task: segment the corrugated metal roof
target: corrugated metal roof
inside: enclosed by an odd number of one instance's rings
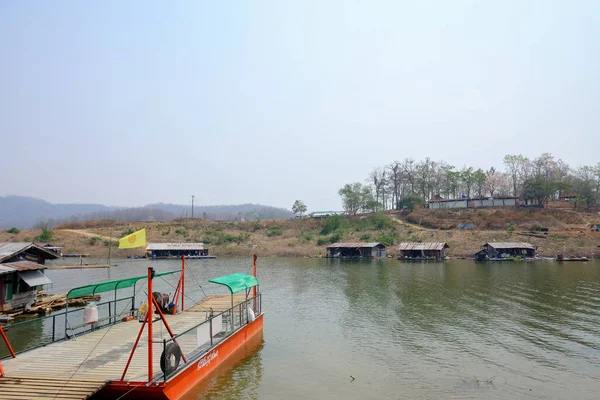
[[[1,264],[0,265],[0,275],[12,273],[17,271],[14,269]]]
[[[17,271],[38,270],[42,270],[46,268],[45,266],[34,262],[26,261],[18,261],[16,262],[6,263],[0,264],[1,265],[7,267],[8,267]]]
[[[48,259],[54,259],[58,258],[58,255],[49,250],[30,242],[5,242],[0,244],[0,262],[13,256],[17,254],[25,251],[32,247],[46,254]]]
[[[381,243],[377,243],[353,242],[350,242],[346,243],[335,243],[328,246],[326,247],[329,248],[372,248],[381,245],[385,247],[386,246]]]
[[[203,243],[148,243],[147,250],[203,250],[204,246]]]
[[[52,283],[53,282],[40,271],[19,271],[17,275],[26,282],[28,286],[33,287]]]
[[[531,249],[535,250],[535,247],[529,243],[523,242],[489,242],[484,245],[484,246],[488,245],[496,249],[517,248],[524,248]]]
[[[408,251],[412,250],[419,251],[431,251],[440,250],[450,247],[445,243],[425,243],[410,242],[406,243],[402,243],[396,248],[400,251]]]

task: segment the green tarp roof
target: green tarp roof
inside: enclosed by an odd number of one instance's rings
[[[227,286],[232,293],[234,293],[251,288],[259,284],[257,278],[251,275],[244,274],[240,273],[233,274],[217,278],[210,280],[209,282],[223,285]]]
[[[67,293],[67,299],[76,298],[114,290],[132,287],[138,281],[142,279],[146,279],[147,275],[141,276],[123,279],[92,284],[72,289]],[[154,276],[157,277],[168,275],[180,272],[180,270],[173,271],[155,274]]]

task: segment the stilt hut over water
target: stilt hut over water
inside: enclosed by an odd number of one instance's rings
[[[386,257],[386,246],[381,243],[374,243],[352,242],[350,243],[335,243],[327,247],[327,257],[334,258],[359,258],[382,257]]]
[[[42,289],[43,285],[52,283],[50,279],[46,277],[43,271],[45,269],[44,264],[47,259],[54,259],[59,258],[57,254],[33,243],[21,242],[9,242],[5,243],[0,243],[0,311],[4,312],[13,311],[17,311],[28,308],[34,303],[37,298],[37,291]]]
[[[449,248],[448,243],[423,243],[407,242],[405,243],[401,243],[397,248],[400,253],[399,259],[412,260],[444,259],[446,255],[445,249]]]
[[[508,259],[518,257],[527,258],[531,258],[535,257],[536,249],[532,244],[524,242],[490,242],[484,244],[482,250],[474,255],[478,259]]]

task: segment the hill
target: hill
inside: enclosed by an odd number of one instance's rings
[[[167,222],[179,217],[186,217],[191,216],[191,206],[183,205],[159,203],[138,207],[131,208],[108,206],[97,204],[55,204],[39,199],[21,196],[0,197],[0,229],[7,229],[14,227],[21,229],[30,229],[41,223],[46,223],[51,227],[68,222],[78,222],[92,220],[103,220],[107,219],[133,222],[140,221],[156,221]],[[196,216],[212,220],[220,220],[227,221],[244,219],[249,220],[259,220],[288,219],[293,217],[293,213],[285,209],[255,204],[234,205],[196,206],[194,210]]]
[[[74,215],[79,215],[91,213],[108,212],[116,208],[98,204],[53,204],[44,200],[30,197],[9,195],[11,196],[0,197],[0,229],[7,229],[14,226],[23,229],[31,228],[41,221],[47,221],[53,219],[66,219]]]
[[[199,205],[194,207],[194,216],[216,221],[226,221],[239,220],[243,218],[247,220],[275,220],[292,218],[295,215],[290,211],[286,209],[256,204],[242,204],[240,205],[217,205],[211,206]],[[191,206],[187,205],[183,205],[160,203],[156,203],[146,206],[153,208],[167,211],[179,217],[191,217]]]
[[[51,239],[44,240],[63,247],[63,253],[88,253],[99,258],[107,256],[109,243],[107,238],[113,237],[113,248],[117,238],[139,229],[146,228],[149,242],[204,242],[211,254],[219,256],[248,256],[255,253],[261,256],[324,256],[327,244],[335,242],[382,242],[388,245],[388,254],[397,255],[396,245],[402,242],[447,242],[450,247],[447,254],[452,257],[469,256],[479,250],[484,243],[493,241],[512,242],[528,242],[536,246],[540,255],[551,257],[560,254],[575,256],[600,257],[600,232],[590,230],[586,223],[600,216],[593,213],[583,213],[567,210],[484,209],[476,210],[431,210],[423,209],[407,214],[395,211],[386,213],[366,214],[349,217],[336,216],[323,219],[228,221],[212,221],[201,218],[181,218],[166,222],[131,222],[102,220],[64,224],[51,231]],[[30,241],[43,232],[39,230],[29,230],[14,234],[0,230],[0,241]],[[144,249],[123,250],[114,248],[111,252],[114,258],[144,254]],[[459,229],[457,222],[461,224],[473,224],[475,229]],[[443,229],[427,228],[429,224],[436,224]],[[487,221],[490,225],[486,226],[478,221]]]

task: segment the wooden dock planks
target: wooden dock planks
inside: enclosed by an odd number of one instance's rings
[[[60,399],[66,400],[77,399],[86,399],[105,386],[108,382],[100,381],[70,380],[63,378],[47,378],[14,376],[0,378],[0,400],[26,399],[31,400],[37,400]]]
[[[141,325],[137,320],[121,323],[69,340],[60,342],[17,355],[17,358],[4,360],[4,370],[8,378],[25,376],[32,379],[54,379],[58,377],[82,381],[103,382],[109,380],[119,380],[123,371]],[[147,379],[147,332],[146,329],[139,343],[125,380]],[[205,316],[199,313],[186,311],[175,315],[165,315],[171,328],[176,334],[188,330],[204,320]],[[194,331],[179,340],[184,355],[196,348],[196,336]],[[153,340],[158,341],[169,338],[168,333],[161,321],[154,321]],[[154,342],[153,363],[155,374],[160,374],[159,360],[163,349],[161,344]]]
[[[222,312],[232,307],[232,298],[230,294],[226,294],[224,295],[220,294],[218,295],[210,295],[201,300],[197,304],[192,307],[188,309],[188,311],[203,312],[207,312],[211,310],[216,313]],[[240,304],[246,300],[245,294],[233,294],[233,300],[234,306]]]

